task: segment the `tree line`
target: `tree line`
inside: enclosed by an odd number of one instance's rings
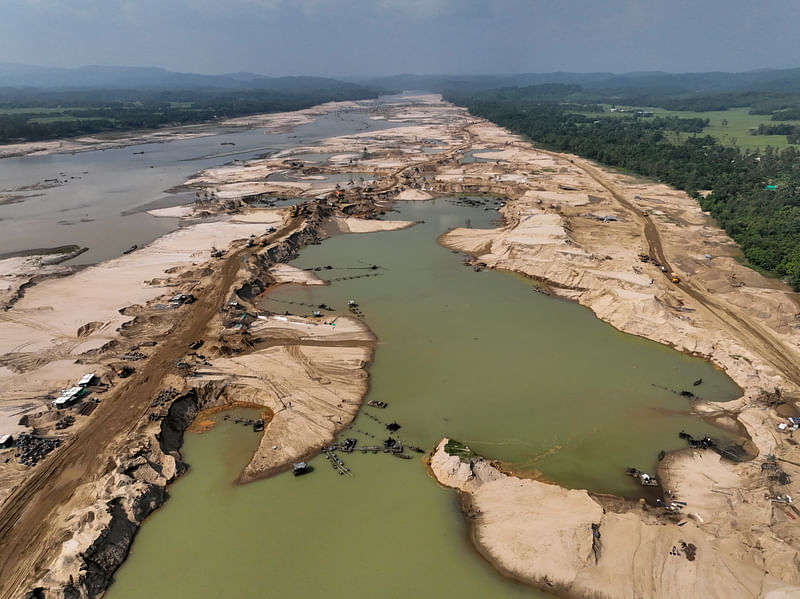
[[[52,91],[0,89],[0,143],[38,141],[106,132],[156,128],[166,126],[191,124],[252,114],[298,110],[329,101],[358,100],[377,97],[378,93],[375,89],[348,83],[342,83],[318,89],[289,91],[250,90],[238,91],[167,91],[99,90]]]
[[[750,130],[751,135],[786,135],[787,143],[792,144],[800,144],[800,126],[788,123],[772,124],[767,124],[761,123],[758,127]]]

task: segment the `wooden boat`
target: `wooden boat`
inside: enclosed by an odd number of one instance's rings
[[[639,480],[642,486],[658,486],[657,478],[635,468],[630,468],[630,467],[626,469],[626,474],[630,476]]]

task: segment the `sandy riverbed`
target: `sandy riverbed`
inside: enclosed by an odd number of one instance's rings
[[[610,173],[578,158],[539,151],[503,130],[426,95],[416,105],[384,110],[373,116],[400,123],[413,118],[418,124],[327,139],[312,150],[349,158],[327,163],[321,173],[373,172],[376,184],[345,187],[343,200],[333,197],[334,206],[356,206],[377,199],[382,207],[396,197],[421,199],[438,194],[492,193],[508,198],[502,210],[507,225],[494,230],[457,229],[443,236],[440,242],[490,267],[517,271],[543,282],[553,293],[582,303],[617,328],[703,356],[723,368],[743,389],[743,399],[723,405],[699,404],[698,409],[746,429],[761,457],[755,462],[732,464],[694,450],[667,456],[658,475],[667,489],[687,503],[681,528],[658,510],[595,498],[587,493],[510,477],[486,469],[473,485],[462,467],[445,460],[432,468],[442,482],[461,489],[481,513],[473,520],[476,545],[490,562],[522,579],[577,596],[633,597],[681,594],[726,597],[787,596],[798,586],[798,527],[787,506],[769,500],[777,494],[799,495],[795,464],[800,462],[796,443],[775,427],[783,419],[761,394],[779,388],[789,408],[800,396],[795,296],[784,287],[737,264],[735,247],[689,197],[664,186]],[[109,375],[111,364],[132,342],[121,325],[133,320],[133,328],[160,340],[177,324],[153,305],[177,290],[201,294],[239,263],[210,258],[211,245],[235,251],[230,242],[289,223],[285,211],[267,222],[252,213],[183,229],[127,256],[31,287],[0,319],[0,386],[7,423],[46,405],[41,396],[65,386],[88,369]],[[188,361],[204,396],[261,404],[275,413],[260,448],[241,478],[248,480],[280,468],[329,439],[352,418],[363,395],[373,339],[364,326],[348,318],[332,323],[256,319],[248,334],[258,340],[251,352],[238,334],[227,329],[221,312],[200,333],[212,348]],[[279,156],[204,171],[188,183],[225,201],[251,194],[329,196],[336,187],[327,182],[271,183],[263,179],[309,147]],[[24,570],[25,563],[50,563],[62,546],[52,540],[76,534],[68,549],[73,556],[94,537],[63,525],[73,513],[104,509],[103,478],[94,474],[60,510],[61,522],[47,521],[54,531],[34,554],[16,561],[14,589],[41,577],[41,568]],[[339,231],[385,230],[410,224],[339,217],[327,225]],[[222,307],[238,286],[264,275],[250,261],[252,272],[242,272],[216,294]],[[78,562],[65,559],[66,548],[48,577],[48,588],[58,588]],[[773,453],[793,482],[778,486],[759,465]],[[0,470],[9,490],[33,474],[20,466]],[[148,401],[146,395],[130,423],[145,439],[154,426],[142,421]],[[473,147],[491,151],[488,162],[461,163],[460,158]],[[680,542],[695,544],[698,557],[692,561],[669,553]],[[640,254],[650,254],[681,276],[679,286]],[[311,282],[282,266],[274,273],[278,280]],[[117,459],[128,441],[129,427],[107,451]],[[423,153],[425,139],[436,139],[442,154]],[[604,550],[598,553],[590,524],[599,524]],[[274,249],[302,225],[294,221],[284,236],[269,241]],[[287,115],[276,127],[304,121],[304,115]],[[21,261],[2,280],[22,271]],[[153,449],[155,460],[173,460]]]
[[[800,452],[792,439],[775,427],[786,420],[764,404],[762,392],[780,389],[791,406],[798,398],[798,350],[800,334],[795,324],[796,297],[785,288],[763,278],[735,262],[736,248],[689,197],[670,188],[603,171],[576,157],[543,153],[490,125],[476,125],[480,137],[514,148],[503,152],[503,159],[532,164],[541,158],[549,168],[528,175],[524,192],[502,209],[508,224],[494,231],[459,229],[442,236],[442,244],[471,254],[477,262],[526,274],[545,283],[553,293],[581,302],[615,327],[708,358],[722,368],[743,388],[743,399],[729,404],[697,406],[705,413],[726,414],[746,429],[762,456],[755,462],[735,464],[693,451],[680,452],[662,462],[661,484],[687,503],[688,524],[655,522],[635,508],[599,518],[597,505],[586,495],[546,486],[556,504],[532,509],[529,503],[545,486],[506,482],[504,492],[468,492],[483,514],[474,524],[478,548],[501,568],[541,586],[567,589],[570,595],[593,597],[598,590],[610,597],[698,595],[722,597],[790,596],[779,593],[798,593],[797,559],[800,537],[790,505],[770,501],[774,496],[797,496],[797,482],[781,486],[759,468],[768,453],[797,463]],[[550,542],[514,526],[560,518],[560,500],[579,497],[574,509],[583,516],[566,530],[550,530],[571,559],[555,560],[567,569],[560,572],[545,555],[550,555]],[[612,546],[615,557],[598,560],[586,551],[586,524],[593,522],[606,526],[609,518],[616,522],[603,536],[604,547]],[[712,554],[690,565],[668,553],[679,535]],[[667,273],[638,257],[644,253],[668,265]],[[793,480],[796,467],[790,462],[779,462]],[[682,281],[676,285],[667,277],[673,270]],[[722,581],[719,572],[733,572],[738,575]]]
[[[367,374],[365,367],[372,358],[375,340],[371,332],[359,319],[344,317],[311,321],[295,317],[274,316],[256,323],[250,328],[251,335],[265,338],[266,347],[245,355],[212,360],[210,364],[197,371],[195,380],[199,385],[209,381],[225,382],[228,401],[241,401],[264,406],[274,414],[262,437],[260,445],[240,476],[242,483],[269,475],[317,452],[334,441],[335,434],[352,421],[359,409],[367,388]]]
[[[721,535],[711,524],[713,516],[695,503],[711,499],[725,510],[729,506],[709,493],[678,496],[687,501],[686,513],[666,516],[643,504],[631,504],[620,510],[582,490],[568,490],[554,485],[502,474],[482,458],[463,460],[446,452],[447,438],[440,443],[431,461],[431,470],[442,484],[458,489],[468,497],[467,512],[472,519],[474,540],[481,551],[503,572],[534,585],[573,597],[614,597],[633,599],[640,597],[788,597],[800,594],[793,552],[775,541],[765,543],[770,551],[766,564],[748,548],[758,535]],[[709,480],[723,488],[736,489],[737,481],[714,454],[691,452],[691,459]],[[706,518],[691,510],[704,510]]]

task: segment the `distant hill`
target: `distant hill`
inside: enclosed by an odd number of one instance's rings
[[[384,91],[355,83],[316,77],[270,77],[249,73],[206,75],[172,72],[158,68],[105,67],[91,66],[71,69],[40,67],[0,63],[0,144],[45,140],[207,122],[252,114],[299,110],[327,102],[362,100],[376,97]]]
[[[135,67],[89,66],[74,68],[43,67],[5,63],[0,63],[0,87],[11,88],[31,88],[55,90],[106,89],[173,90],[201,90],[205,91],[244,90],[260,90],[290,92],[303,92],[339,86],[343,83],[334,79],[315,77],[271,77],[250,73],[238,73],[218,75],[208,75],[174,72],[154,67]]]
[[[714,72],[673,74],[660,72],[639,72],[618,74],[607,72],[585,73],[558,72],[546,73],[453,75],[424,75],[406,74],[377,77],[354,77],[337,79],[318,77],[270,77],[248,72],[214,75],[175,72],[155,67],[86,66],[75,68],[41,67],[0,62],[0,88],[33,88],[47,90],[127,89],[148,90],[188,90],[207,91],[260,90],[293,93],[339,87],[348,82],[388,90],[424,90],[436,92],[471,92],[504,87],[522,87],[546,84],[580,85],[584,90],[597,92],[606,96],[640,94],[667,96],[734,91],[764,90],[794,92],[800,92],[800,68],[750,71],[739,73]]]
[[[381,77],[361,78],[352,78],[347,80],[394,90],[422,90],[435,92],[450,91],[470,92],[502,87],[522,87],[547,83],[578,84],[582,85],[615,77],[613,73],[595,73],[585,74],[560,73],[534,74],[476,75],[423,75],[405,74]]]
[[[390,89],[411,89],[437,91],[471,92],[504,87],[521,87],[554,83],[580,86],[586,90],[595,90],[608,95],[648,94],[677,95],[726,91],[772,90],[777,91],[800,91],[800,69],[777,69],[734,73],[715,72],[674,74],[659,72],[642,72],[622,74],[604,73],[573,73],[567,72],[461,76],[447,75],[415,75],[411,74],[350,80]]]

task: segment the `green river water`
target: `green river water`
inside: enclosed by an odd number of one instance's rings
[[[428,450],[444,435],[461,440],[477,452],[509,463],[518,472],[538,472],[560,484],[639,498],[643,490],[623,474],[626,465],[654,471],[658,451],[683,447],[678,431],[731,438],[688,413],[688,403],[674,392],[688,388],[709,401],[736,398],[739,389],[723,374],[706,363],[657,344],[617,332],[580,306],[535,293],[529,280],[505,273],[475,272],[462,264],[463,258],[436,244],[438,234],[469,219],[474,227],[488,227],[497,212],[459,206],[440,198],[434,202],[399,203],[392,217],[426,222],[401,231],[339,236],[303,250],[294,264],[301,267],[334,266],[317,273],[325,279],[378,275],[337,281],[326,287],[283,286],[272,292],[262,306],[273,311],[310,314],[313,306],[325,303],[346,314],[347,299],[356,299],[380,342],[370,372],[370,399],[388,402],[387,410],[365,407],[345,436],[357,437],[361,444],[377,444],[389,434],[365,413],[403,425],[396,436]],[[384,454],[341,454],[354,476],[338,476],[323,458],[312,460],[313,472],[300,478],[285,474],[241,487],[232,484],[259,439],[256,433],[219,418],[220,424],[208,434],[187,434],[183,454],[193,469],[170,488],[171,500],[145,523],[107,596],[111,599],[150,597],[409,598],[547,597],[496,573],[471,547],[456,492],[438,487],[419,460],[399,460]]]

